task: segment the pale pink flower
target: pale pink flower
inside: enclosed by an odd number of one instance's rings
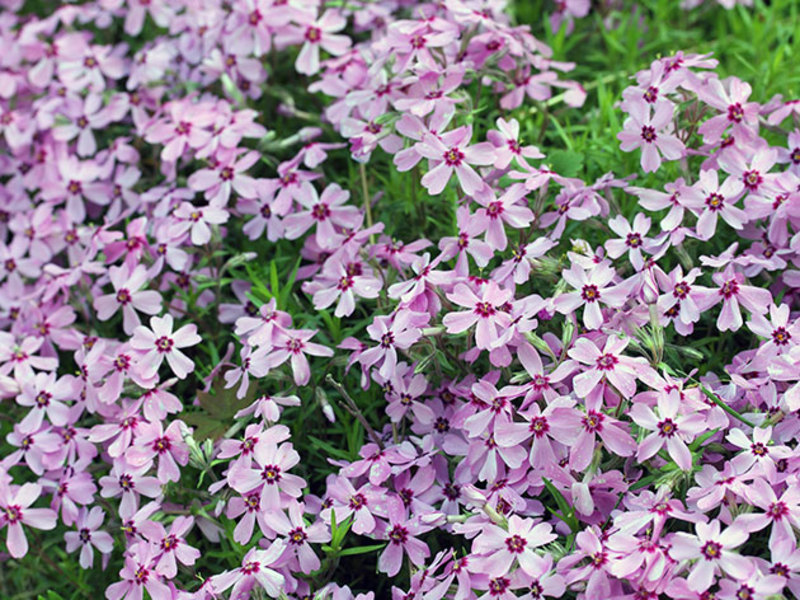
[[[139,361],[138,367],[143,377],[148,378],[156,374],[165,358],[173,371],[178,378],[183,379],[194,370],[194,363],[180,349],[198,344],[202,341],[194,324],[188,324],[173,332],[173,318],[171,314],[167,314],[163,317],[152,317],[150,321],[150,329],[140,325],[135,330],[130,343],[133,348],[144,353]]]

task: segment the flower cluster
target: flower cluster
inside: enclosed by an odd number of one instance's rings
[[[17,4],[0,19],[0,35],[9,51],[0,68],[0,176],[0,383],[5,441],[0,448],[0,525],[9,561],[36,557],[28,536],[55,536],[81,567],[113,570],[105,598],[170,600],[260,597],[371,600],[378,596],[338,562],[359,555],[394,599],[633,598],[724,599],[800,595],[800,459],[797,449],[800,414],[800,102],[768,99],[736,77],[720,79],[712,56],[680,53],[654,61],[621,96],[620,150],[639,152],[648,187],[633,184],[638,173],[607,174],[592,182],[558,173],[522,121],[520,107],[532,101],[574,109],[588,94],[529,28],[512,25],[502,1],[320,3],[315,0],[99,0],[61,6],[43,19],[25,15]],[[437,207],[431,236],[397,222],[397,181],[412,188],[413,210]],[[699,331],[713,332],[721,350],[733,334],[738,350],[729,356],[698,348]],[[559,2],[551,23],[588,14],[588,1]],[[347,428],[338,440],[313,427],[333,422]],[[289,95],[275,76],[305,77]],[[361,189],[347,189],[341,165],[355,173]],[[309,468],[311,447],[324,459]]]

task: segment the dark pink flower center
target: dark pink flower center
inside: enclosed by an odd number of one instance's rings
[[[722,545],[716,542],[712,541],[708,541],[703,544],[700,550],[702,556],[707,560],[716,560],[720,558],[722,550]]]
[[[705,200],[705,204],[713,211],[721,210],[723,207],[725,199],[721,194],[715,192],[710,194]]]
[[[170,534],[161,540],[161,547],[162,551],[167,552],[174,550],[179,544],[179,540],[174,534]]]
[[[260,571],[260,562],[254,561],[250,561],[243,565],[241,569],[242,574],[247,575],[252,575]]]
[[[728,120],[735,123],[739,123],[743,120],[744,116],[744,110],[741,103],[735,103],[728,106]]]
[[[765,457],[768,453],[768,449],[762,442],[757,442],[751,445],[751,450],[753,454],[759,457]]]
[[[787,345],[792,336],[784,327],[779,327],[774,329],[772,333],[773,342],[777,345]]]
[[[486,213],[490,218],[495,219],[500,217],[504,211],[503,205],[500,201],[495,201],[490,203],[486,209]]]
[[[653,143],[657,138],[655,130],[652,126],[643,126],[641,132],[641,136],[644,141],[648,143]]]
[[[739,283],[734,279],[726,281],[720,289],[719,294],[723,296],[725,299],[729,299],[739,293]]]
[[[322,221],[327,219],[331,216],[331,212],[327,204],[319,203],[314,205],[311,211],[311,214],[314,219],[318,221]]]
[[[597,286],[592,284],[588,284],[583,286],[581,294],[583,300],[587,302],[594,302],[600,299],[600,292]]]
[[[281,469],[276,465],[268,465],[263,467],[261,474],[261,478],[269,485],[275,485],[280,481],[281,477]]]
[[[302,340],[293,338],[287,344],[287,350],[294,354],[300,354],[304,347],[304,343]]]
[[[409,534],[407,529],[401,525],[398,524],[393,527],[387,536],[392,544],[404,544],[408,540]]]
[[[14,524],[22,520],[22,511],[20,506],[16,505],[12,505],[4,508],[6,519],[9,524]]]
[[[752,191],[757,190],[764,180],[762,176],[759,171],[755,170],[751,170],[744,173],[742,177],[744,184],[748,189]]]
[[[171,441],[165,437],[161,437],[156,439],[153,443],[153,450],[160,454],[167,452],[171,449]]]
[[[353,287],[354,283],[353,278],[349,276],[344,276],[340,278],[337,288],[342,291],[346,291]]]
[[[668,418],[658,423],[657,428],[658,426],[659,435],[663,437],[671,437],[675,435],[678,429],[676,423],[671,419]]]
[[[167,353],[172,350],[174,345],[174,341],[170,338],[166,336],[162,336],[156,340],[155,345],[158,352],[163,353]]]
[[[691,287],[685,282],[683,281],[678,283],[674,286],[673,295],[677,298],[681,299],[685,299],[691,291]]]
[[[289,543],[295,545],[302,545],[306,541],[308,537],[304,530],[300,527],[296,527],[288,533]]]
[[[231,181],[234,177],[234,171],[232,167],[228,166],[222,168],[220,172],[220,178],[224,181]]]
[[[582,423],[587,432],[598,432],[602,430],[602,424],[604,420],[604,415],[595,411],[589,411],[582,419]]]
[[[527,544],[526,540],[520,536],[515,534],[505,540],[505,544],[509,552],[513,553],[518,554],[523,552]]]
[[[384,348],[388,348],[394,346],[394,337],[392,332],[387,332],[381,336],[380,345]]]
[[[474,312],[482,318],[488,318],[495,314],[496,310],[494,306],[490,302],[482,301],[475,304]]]
[[[789,508],[783,501],[779,501],[774,503],[770,504],[766,512],[774,520],[779,520],[789,515]]]
[[[618,364],[619,360],[615,355],[608,353],[602,355],[596,359],[596,368],[599,370],[608,371],[613,370],[616,364]]]
[[[490,596],[499,596],[507,591],[511,583],[509,579],[505,577],[499,577],[490,580],[488,585],[488,589]]]
[[[349,504],[350,508],[354,510],[358,510],[366,506],[368,502],[365,496],[361,493],[357,493],[350,497]]]
[[[316,43],[320,41],[322,36],[322,32],[320,28],[313,26],[309,26],[306,31],[305,35],[305,39],[309,42]]]
[[[116,299],[119,304],[125,305],[131,301],[131,295],[128,290],[123,288],[118,291],[117,294]]]
[[[642,94],[645,101],[652,104],[657,100],[659,91],[655,86],[649,86],[646,91]]]
[[[120,488],[122,488],[123,492],[127,492],[132,490],[136,487],[132,477],[128,474],[124,474],[120,476],[118,481]]]
[[[454,167],[459,166],[462,162],[465,156],[461,150],[457,148],[452,148],[444,153],[443,157],[446,165]]]
[[[91,541],[91,531],[87,528],[82,528],[79,532],[79,539],[81,543],[86,544]]]
[[[640,234],[636,233],[628,233],[626,239],[626,245],[632,248],[639,248],[642,244],[642,238]]]
[[[53,395],[45,391],[40,391],[37,395],[35,399],[35,403],[38,408],[44,408],[48,406]]]

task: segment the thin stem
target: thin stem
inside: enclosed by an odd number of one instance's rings
[[[373,226],[373,222],[371,210],[371,204],[367,180],[366,169],[364,163],[360,163],[359,168],[362,190],[364,208],[367,222],[367,227],[370,228]],[[371,233],[369,237],[371,245],[375,243],[375,236]]]
[[[373,442],[383,451],[384,447],[383,442],[368,422],[352,398],[345,389],[343,385],[336,381],[331,374],[326,374],[326,382],[337,390],[344,399],[342,406],[353,416],[360,422]]]

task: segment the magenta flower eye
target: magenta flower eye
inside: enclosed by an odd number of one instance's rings
[[[82,528],[79,532],[79,539],[81,543],[86,544],[91,541],[91,531],[87,528]]]
[[[788,344],[792,337],[790,333],[783,327],[779,327],[772,331],[772,336],[773,342],[777,345],[783,346]]]
[[[581,293],[581,297],[587,302],[594,302],[600,299],[600,292],[597,286],[592,284],[588,284],[583,286]]]
[[[248,19],[248,23],[253,26],[257,25],[261,22],[263,18],[262,14],[258,10],[254,10],[249,14]]]
[[[769,451],[765,444],[757,442],[751,445],[751,450],[752,454],[758,457],[763,457],[768,455]]]
[[[728,299],[738,294],[739,292],[739,285],[737,281],[732,279],[725,282],[720,289],[719,294],[725,298]]]
[[[645,91],[642,96],[645,101],[650,104],[655,103],[658,97],[659,89],[653,86],[649,86]]]
[[[234,176],[234,172],[233,168],[227,166],[222,168],[219,175],[221,180],[225,181],[229,181],[233,180]]]
[[[527,543],[525,539],[518,535],[513,535],[505,540],[506,546],[509,552],[514,553],[522,553],[525,549]]]
[[[632,248],[639,248],[642,244],[642,239],[640,234],[636,233],[629,233],[626,237],[626,245]]]
[[[281,469],[276,465],[267,465],[262,469],[261,474],[261,479],[265,481],[269,485],[274,485],[278,483],[281,479]]]
[[[260,563],[256,561],[250,561],[246,563],[241,567],[242,574],[251,575],[260,572]]]
[[[300,526],[294,529],[289,531],[288,536],[290,544],[297,545],[302,545],[307,540],[308,536],[304,530]]]
[[[685,299],[691,291],[691,287],[687,283],[682,281],[682,282],[677,283],[674,287],[673,291],[673,295],[677,298],[681,299]]]
[[[724,204],[725,200],[724,196],[715,192],[708,195],[705,200],[705,203],[711,211],[721,210]]]
[[[607,553],[604,551],[599,551],[601,552],[596,552],[590,555],[591,567],[598,569],[605,565],[608,561]]]
[[[315,43],[320,41],[322,36],[322,32],[320,28],[313,26],[309,26],[306,30],[305,34],[305,38],[308,42]]]
[[[488,586],[490,596],[498,596],[505,593],[511,585],[511,581],[505,577],[498,577],[490,580]]]
[[[162,336],[156,340],[155,345],[158,352],[162,353],[166,353],[170,352],[173,348],[174,342],[170,337]]]
[[[342,291],[346,291],[353,287],[354,283],[353,278],[349,276],[344,276],[340,278],[337,288]]]
[[[388,348],[394,346],[394,336],[392,332],[387,332],[381,336],[380,343],[381,347]]]
[[[657,424],[659,434],[663,437],[670,437],[674,436],[677,432],[678,428],[675,422],[671,419],[665,419]]]
[[[361,493],[357,493],[350,497],[349,501],[349,505],[351,509],[358,510],[362,508],[367,505],[367,500],[365,496]]]
[[[741,103],[737,103],[731,104],[728,108],[728,120],[735,123],[739,123],[743,120],[744,116],[744,110]]]
[[[644,141],[648,143],[652,143],[656,141],[657,137],[654,127],[650,126],[643,126],[641,132],[641,136]]]
[[[67,184],[67,189],[70,194],[76,195],[82,193],[82,186],[80,182],[73,180]]]
[[[331,213],[330,209],[327,204],[319,203],[314,205],[311,211],[311,215],[315,220],[319,221],[323,221],[331,217]]]
[[[764,180],[760,172],[756,170],[752,170],[750,171],[746,171],[742,176],[743,181],[745,185],[748,189],[752,191],[757,190]]]
[[[452,148],[444,153],[443,158],[446,164],[446,165],[454,167],[459,166],[462,162],[465,157],[464,153],[457,148]]]
[[[592,432],[598,432],[602,429],[602,425],[605,418],[603,414],[593,411],[589,411],[582,419],[583,426],[587,431]]]
[[[176,536],[171,533],[161,540],[161,551],[168,552],[173,550],[180,544]]]
[[[476,303],[474,311],[482,318],[488,318],[495,314],[496,311],[494,306],[490,303],[486,301],[483,301]]]
[[[117,302],[123,305],[128,304],[131,300],[131,295],[128,290],[123,288],[118,291],[116,297]]]
[[[618,364],[619,360],[615,355],[606,353],[597,358],[596,363],[596,367],[600,370],[611,371]]]
[[[16,523],[22,519],[22,511],[20,507],[16,505],[4,507],[5,517],[8,523],[12,524]]]
[[[722,551],[722,545],[716,542],[712,541],[708,541],[703,544],[700,550],[702,556],[707,560],[715,560],[720,558]]]
[[[43,391],[38,393],[35,399],[35,403],[37,407],[42,408],[47,407],[50,403],[52,396],[53,395],[45,391]]]
[[[398,524],[393,527],[388,534],[388,538],[392,544],[403,544],[408,541],[409,533],[407,529],[401,525]]]

